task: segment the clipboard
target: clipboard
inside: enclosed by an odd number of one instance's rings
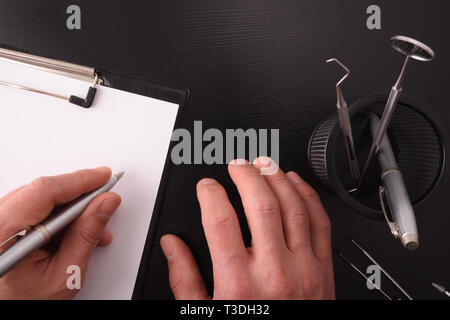
[[[189,90],[161,83],[128,76],[107,70],[83,66],[54,59],[42,57],[10,49],[0,48],[0,60],[4,60],[54,74],[79,80],[86,82],[86,95],[72,94],[62,95],[49,89],[35,88],[16,81],[0,81],[0,86],[7,86],[19,90],[23,90],[65,101],[73,106],[86,109],[95,108],[98,88],[102,86],[130,93],[176,104],[179,105],[173,129],[178,128],[181,120],[184,108],[189,98]],[[150,223],[147,234],[144,247],[139,266],[139,270],[137,274],[132,297],[139,297],[147,270],[150,251],[154,241],[154,236],[158,221],[160,209],[163,202],[166,183],[171,164],[169,154],[174,142],[170,142],[167,152]]]

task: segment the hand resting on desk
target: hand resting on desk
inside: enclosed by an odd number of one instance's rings
[[[261,168],[270,166],[270,158],[259,158],[254,164],[233,162],[228,166],[229,173],[240,194],[252,237],[252,246],[245,248],[237,216],[224,189],[218,182],[212,179],[202,179],[197,186],[197,194],[201,209],[202,222],[212,259],[214,278],[214,299],[334,299],[334,282],[332,261],[329,219],[316,192],[294,172],[284,173],[279,169],[276,174],[262,176],[260,172]],[[161,238],[161,245],[168,261],[170,282],[175,299],[210,299],[191,251],[181,239],[173,235],[166,235]]]

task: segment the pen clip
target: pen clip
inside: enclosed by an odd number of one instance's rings
[[[28,227],[27,228],[20,231],[11,236],[7,239],[1,243],[0,244],[0,249],[7,244],[12,241],[16,238],[25,236],[28,232],[32,230],[32,226]]]
[[[391,221],[388,217],[386,208],[384,200],[385,195],[386,195],[385,189],[382,185],[379,188],[379,196],[381,208],[381,210],[392,234],[395,238],[399,238],[400,234],[398,226],[396,222],[395,221]],[[388,202],[387,200],[388,204],[389,206],[389,200]]]

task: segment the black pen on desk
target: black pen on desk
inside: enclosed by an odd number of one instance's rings
[[[91,192],[85,194],[65,206],[57,213],[41,224],[36,226],[31,231],[24,230],[15,235],[24,236],[4,251],[0,254],[0,278],[2,277],[17,264],[34,251],[40,248],[48,242],[53,237],[82,214],[91,201],[99,195],[112,189],[124,174],[123,171],[112,176],[105,185]],[[13,236],[1,244],[0,247],[14,238]]]

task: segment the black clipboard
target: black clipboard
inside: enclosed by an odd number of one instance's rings
[[[169,85],[160,83],[122,75],[118,73],[110,72],[103,70],[98,70],[99,75],[103,81],[103,85],[113,88],[170,102],[178,104],[179,108],[174,127],[174,129],[179,128],[183,113],[184,108],[188,102],[189,96],[189,90],[177,88]],[[165,190],[171,165],[170,152],[175,142],[172,141],[170,144],[163,171],[148,233],[142,256],[133,294],[132,299],[140,299],[145,285],[145,278],[149,265],[150,255],[153,244],[158,244],[158,239],[154,239],[158,222],[159,216],[164,199]]]

